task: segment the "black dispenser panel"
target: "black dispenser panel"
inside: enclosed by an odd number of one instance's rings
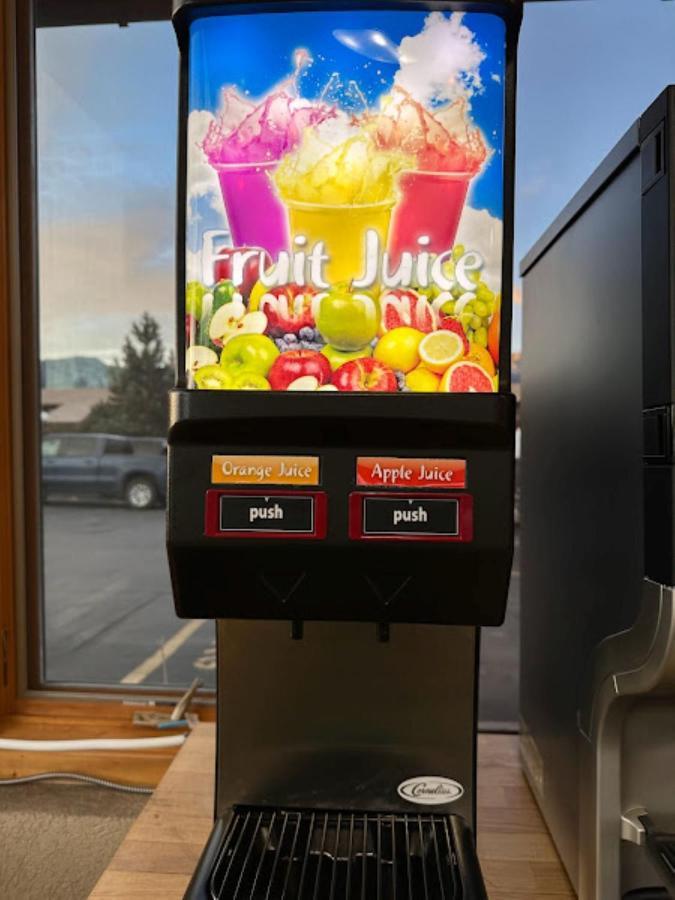
[[[169,551],[177,610],[184,617],[274,618],[470,624],[499,624],[503,618],[512,551],[513,450],[514,404],[509,395],[414,398],[353,397],[336,406],[332,397],[281,395],[270,409],[264,395],[180,391],[173,397],[175,421],[169,438]],[[294,443],[282,447],[262,444],[260,421],[278,433],[293,434]],[[396,447],[396,462],[391,463],[391,447]]]

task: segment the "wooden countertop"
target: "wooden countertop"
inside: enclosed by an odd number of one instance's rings
[[[215,725],[207,723],[198,726],[173,761],[154,794],[135,822],[90,896],[93,900],[181,900],[212,826],[215,742]],[[482,735],[479,739],[478,801],[479,853],[490,900],[573,900],[574,895],[520,768],[517,736]]]

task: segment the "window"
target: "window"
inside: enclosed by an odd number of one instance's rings
[[[69,436],[61,439],[58,456],[75,458],[80,457],[91,457],[95,456],[97,452],[98,442],[96,438],[83,436]]]
[[[58,438],[47,438],[42,441],[42,457],[53,457],[59,455],[59,452],[61,444],[61,440]]]
[[[196,673],[213,686],[215,661],[212,624],[175,619],[164,549],[163,478],[166,464],[165,413],[160,400],[171,378],[169,354],[174,338],[174,252],[177,53],[168,0],[139,0],[135,4],[102,0],[43,0],[35,5],[37,28],[35,44],[36,108],[32,110],[30,84],[22,89],[21,135],[37,130],[37,184],[31,182],[30,153],[22,153],[25,188],[34,195],[25,202],[28,240],[36,223],[39,242],[24,264],[39,262],[38,324],[30,323],[31,296],[16,311],[27,318],[27,368],[40,383],[39,401],[27,408],[41,470],[35,473],[34,490],[41,484],[44,503],[26,525],[27,542],[41,536],[27,575],[37,572],[30,611],[39,618],[42,645],[31,646],[30,687],[68,685],[80,688],[101,681],[120,687],[186,684]],[[675,75],[672,47],[673,3],[597,0],[593,3],[527,3],[520,47],[518,177],[515,258],[517,262],[629,124]],[[483,633],[481,716],[484,722],[518,722],[518,558],[517,554],[506,625]],[[156,402],[144,408],[149,430],[139,429],[108,402],[113,384],[133,385],[141,346],[152,346],[159,362],[148,375]],[[77,458],[66,455],[66,436],[84,437],[86,431],[130,441],[134,453],[105,453],[109,464],[77,469]],[[138,498],[152,499],[148,509],[129,507],[130,474],[125,465],[144,465]],[[519,386],[521,308],[514,306],[514,388]],[[109,10],[134,10],[127,27],[120,27]],[[576,71],[570,73],[569,48],[577,44],[593,52],[575,54]],[[583,119],[584,141],[569,140]],[[61,494],[44,489],[48,478],[60,484]],[[33,35],[26,36],[23,52],[28,57]],[[32,4],[17,4],[24,13]]]
[[[132,444],[127,441],[110,439],[106,439],[104,450],[104,455],[126,455],[133,454],[134,450]]]
[[[167,445],[165,440],[161,439],[153,439],[135,438],[130,440],[131,452],[139,455],[162,456],[166,456],[167,450]]]
[[[36,355],[39,365],[40,404],[29,426],[41,431],[39,487],[41,525],[32,617],[42,625],[31,629],[31,635],[41,634],[41,646],[30,647],[29,687],[181,688],[199,675],[208,687],[214,686],[215,660],[212,622],[183,622],[175,617],[165,547],[167,390],[173,384],[175,175],[178,54],[167,1],[141,0],[134,5],[93,1],[60,3],[35,2],[35,110],[24,110],[24,127],[35,128],[37,170],[30,209],[36,220],[38,269]],[[119,24],[113,19],[122,6],[133,11],[133,21]]]

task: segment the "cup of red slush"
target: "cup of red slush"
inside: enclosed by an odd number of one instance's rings
[[[424,250],[438,255],[453,247],[470,185],[475,173],[461,172],[433,172],[409,170],[400,174],[398,184],[399,198],[393,212],[389,241],[389,255],[393,265],[398,265],[404,251],[416,254]],[[423,246],[418,243],[418,239],[423,236],[429,239]]]

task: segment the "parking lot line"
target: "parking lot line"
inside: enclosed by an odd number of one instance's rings
[[[138,684],[142,682],[157,669],[161,667],[199,628],[206,624],[206,620],[193,620],[188,622],[181,628],[154,653],[146,659],[138,666],[120,680],[122,684]]]

